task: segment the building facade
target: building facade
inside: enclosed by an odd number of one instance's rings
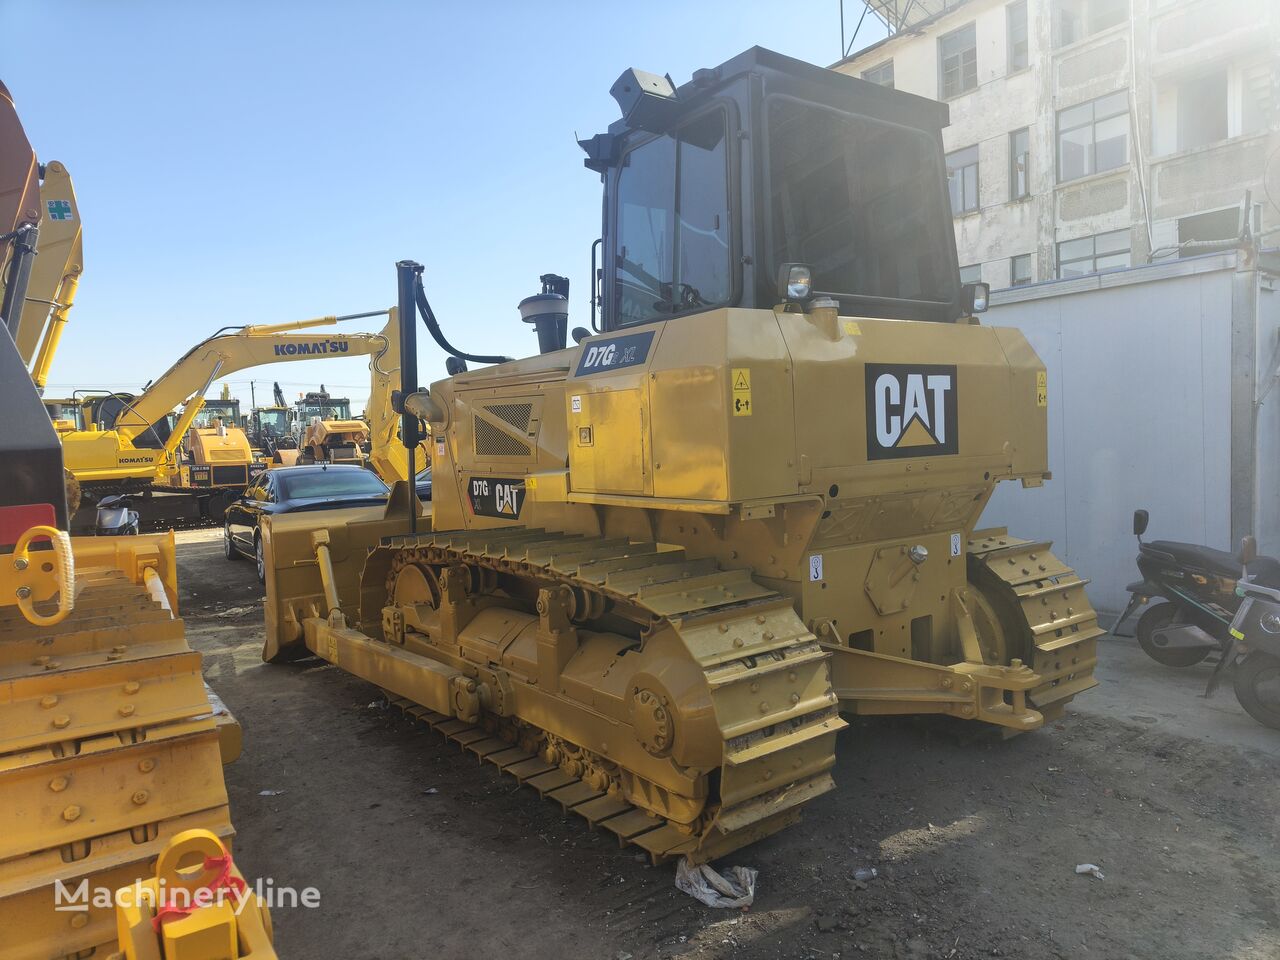
[[[1157,258],[1204,252],[1188,241],[1213,241],[1239,236],[1246,192],[1251,191],[1247,217],[1254,232],[1280,228],[1280,0],[872,0],[867,6],[893,30],[888,38],[842,59],[832,69],[949,103],[952,123],[944,132],[957,246],[964,280],[985,280],[993,289],[1144,264],[1155,250]]]

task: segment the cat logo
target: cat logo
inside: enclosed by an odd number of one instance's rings
[[[470,504],[474,515],[504,519],[519,519],[525,496],[525,482],[521,479],[474,477],[469,481],[468,492]]]
[[[867,453],[868,460],[877,460],[957,454],[958,450],[957,375],[955,365],[880,364],[868,363],[866,369]]]

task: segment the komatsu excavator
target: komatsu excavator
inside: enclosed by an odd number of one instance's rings
[[[221,766],[240,753],[240,729],[203,684],[200,655],[188,646],[179,612],[173,534],[108,538],[69,538],[60,442],[35,385],[31,351],[20,350],[13,337],[27,332],[36,256],[51,237],[53,260],[60,256],[57,231],[44,232],[28,191],[10,189],[15,180],[0,183],[0,303],[0,519],[0,954],[8,960],[105,957],[122,948],[116,912],[101,895],[152,877],[178,837],[198,830],[206,846],[225,851],[233,834]],[[198,960],[247,955],[271,960],[270,920],[256,900],[231,925],[231,950],[208,951],[208,919],[163,929],[174,953]],[[38,168],[27,144],[7,96],[0,86],[0,171]],[[36,340],[49,350],[71,299],[66,293]],[[161,956],[150,922],[132,932],[131,945],[150,944],[149,956]]]
[[[264,465],[254,457],[246,435],[239,427],[220,427],[193,435],[188,457],[181,454],[180,445],[202,407],[205,393],[215,379],[243,369],[273,363],[338,356],[368,355],[376,369],[390,347],[395,331],[376,334],[327,332],[314,329],[347,320],[385,315],[385,310],[338,317],[333,316],[276,324],[226,328],[195,346],[137,396],[117,393],[94,398],[84,429],[60,431],[66,465],[81,487],[87,507],[108,494],[147,493],[140,506],[144,522],[177,518],[208,518],[219,521],[228,499],[239,494]],[[183,410],[173,425],[167,421],[169,412],[180,406]],[[84,509],[84,523],[93,520]]]
[[[1020,331],[980,325],[986,288],[960,282],[942,154],[947,106],[754,48],[678,87],[664,77],[629,69],[612,87],[623,117],[581,145],[604,186],[602,251],[592,327],[565,338],[565,298],[546,292],[520,305],[539,333],[540,355],[509,362],[453,352],[449,379],[418,389],[414,311],[446,350],[416,263],[398,264],[404,443],[431,427],[434,504],[426,516],[407,484],[397,484],[387,506],[266,518],[266,660],[314,654],[380,686],[406,711],[584,818],[659,857],[713,858],[784,827],[810,799],[830,790],[840,714],[939,714],[988,723],[1014,734],[1037,729],[1094,682],[1098,625],[1080,577],[1040,542],[977,526],[998,481],[1040,486],[1048,477],[1046,370]]]

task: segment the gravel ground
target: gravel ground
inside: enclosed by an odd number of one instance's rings
[[[756,902],[748,911],[709,910],[673,888],[673,866],[654,867],[598,832],[384,705],[375,688],[316,660],[274,667],[260,663],[261,592],[249,563],[228,563],[221,555],[220,530],[179,533],[184,615],[193,646],[205,653],[205,674],[244,726],[245,754],[227,770],[240,864],[247,874],[322,892],[319,909],[276,909],[277,944],[283,957],[468,957],[509,951],[535,958],[871,957],[910,960],[965,958],[1275,958],[1280,955],[1280,793],[1276,766],[1280,737],[1246,722],[1228,689],[1208,704],[1195,698],[1196,673],[1173,675],[1135,654],[1131,640],[1110,639],[1102,645],[1102,687],[1049,729],[1009,740],[958,722],[904,718],[855,719],[839,739],[836,790],[808,806],[802,823],[727,859],[760,870]],[[1085,862],[1100,865],[1105,880],[1074,873]],[[868,882],[853,879],[858,867],[878,871]]]

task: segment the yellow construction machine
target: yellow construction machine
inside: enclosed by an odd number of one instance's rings
[[[434,497],[429,517],[400,483],[385,508],[274,516],[263,521],[267,576],[265,659],[314,654],[380,686],[406,711],[578,814],[657,856],[715,857],[792,823],[806,802],[830,789],[840,714],[940,714],[992,724],[1012,734],[1036,729],[1094,682],[1097,621],[1080,578],[1041,542],[976,527],[998,481],[1040,486],[1048,477],[1046,371],[1020,331],[980,325],[986,288],[960,283],[942,155],[947,106],[754,48],[676,88],[664,77],[629,69],[612,88],[624,116],[583,146],[605,189],[604,219],[593,326],[566,342],[566,297],[547,291],[520,304],[538,334],[540,355],[510,362],[455,354],[447,379],[420,390],[414,361],[415,311],[446,349],[415,263],[398,264],[404,442],[413,444],[424,421],[433,435]],[[468,371],[464,359],[494,364]]]
[[[112,892],[157,874],[157,859],[174,865],[171,842],[192,830],[224,852],[232,834],[222,770],[240,751],[239,727],[204,686],[199,655],[188,647],[178,606],[173,535],[71,539],[63,487],[61,445],[12,335],[20,325],[36,245],[25,246],[20,235],[7,237],[4,280],[5,309],[0,318],[0,497],[0,954],[8,960],[105,957],[121,946]],[[163,939],[178,946],[165,956],[242,957],[256,945],[261,960],[270,958],[270,922],[256,899],[247,915],[218,923],[206,913],[183,925],[161,925]],[[230,935],[227,949],[206,953],[200,939],[212,928]],[[128,932],[133,943],[147,943],[146,929]]]
[[[298,460],[302,463],[350,463],[363,466],[370,442],[369,429],[365,421],[352,417],[349,399],[332,397],[321,384],[320,391],[309,392],[299,399],[294,409],[294,420],[300,454]]]
[[[223,423],[191,431],[204,403],[204,395],[215,379],[241,369],[272,363],[340,356],[369,355],[375,367],[390,345],[387,334],[325,332],[313,329],[348,320],[384,315],[385,310],[338,317],[332,316],[292,322],[224,329],[198,344],[138,395],[116,393],[91,397],[86,404],[85,429],[60,430],[66,466],[80,484],[86,504],[80,524],[92,523],[87,510],[103,496],[122,493],[145,494],[139,505],[144,522],[179,519],[220,519],[225,506],[265,465],[254,456],[243,429]],[[180,406],[182,413],[171,423],[169,413]]]
[[[248,434],[253,450],[269,464],[292,465],[298,458],[298,442],[292,431],[292,412],[287,404],[279,383],[275,381],[273,385],[274,395],[274,405],[253,408],[249,415]]]

